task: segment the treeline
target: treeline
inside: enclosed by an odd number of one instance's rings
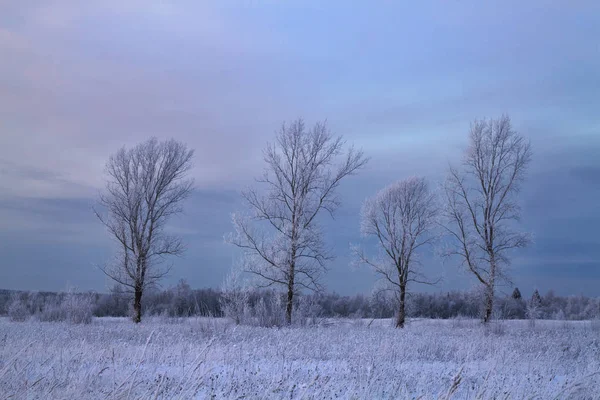
[[[281,309],[284,299],[276,291],[245,290],[243,296],[231,297],[231,294],[212,289],[193,289],[183,280],[169,289],[148,291],[143,312],[147,316],[181,317],[198,316],[229,317],[237,320],[250,317],[270,321],[267,325],[279,325]],[[41,292],[19,292],[4,290],[0,291],[0,315],[8,315],[15,320],[24,320],[33,317],[43,321],[70,320],[74,322],[89,322],[87,315],[99,317],[123,317],[131,315],[131,295],[116,288],[109,293]],[[600,318],[600,299],[581,296],[556,296],[552,290],[541,296],[536,290],[531,298],[523,298],[517,288],[511,295],[497,296],[495,303],[495,317],[499,319],[529,319],[587,320]],[[383,291],[370,296],[361,295],[343,296],[335,293],[317,294],[298,296],[296,306],[303,318],[393,318],[396,312],[394,299]],[[444,293],[413,293],[407,299],[407,313],[410,318],[446,319],[459,317],[478,318],[482,315],[481,299],[482,293],[452,291]]]

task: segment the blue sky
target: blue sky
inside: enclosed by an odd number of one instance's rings
[[[186,215],[173,221],[169,229],[182,235],[190,247],[165,284],[185,278],[195,287],[218,286],[237,255],[222,239],[230,229],[230,213],[241,207],[238,193],[262,171],[261,150],[281,123],[301,116],[309,123],[327,118],[330,128],[365,150],[372,159],[367,168],[340,187],[345,201],[335,220],[327,224],[328,241],[338,256],[325,280],[328,288],[342,293],[369,292],[375,279],[368,270],[349,268],[349,242],[359,242],[358,211],[363,200],[388,183],[412,175],[424,175],[434,184],[442,180],[448,163],[459,161],[472,119],[510,114],[514,127],[532,141],[534,158],[522,197],[523,227],[536,237],[532,247],[514,255],[512,279],[523,291],[555,289],[557,293],[600,295],[600,112],[600,6],[595,2],[577,1],[559,5],[544,1],[474,1],[376,2],[258,1],[180,2],[27,0],[0,5],[0,288],[58,290],[69,284],[84,289],[104,290],[109,282],[93,266],[110,258],[111,242],[90,210],[103,183],[102,168],[108,156],[123,145],[132,145],[152,136],[181,139],[197,150],[193,174],[199,189],[186,204]],[[453,263],[433,261],[429,267],[445,276],[436,290],[471,287],[473,280]]]

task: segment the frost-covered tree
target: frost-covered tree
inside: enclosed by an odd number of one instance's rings
[[[462,170],[451,167],[445,185],[447,231],[451,240],[448,255],[458,256],[466,267],[485,288],[483,322],[489,322],[492,313],[495,289],[499,279],[506,278],[504,268],[509,262],[509,251],[527,246],[529,236],[514,229],[514,222],[520,219],[520,209],[516,201],[516,196],[519,191],[531,158],[530,143],[512,128],[509,116],[503,116],[498,119],[476,121],[471,125],[469,146],[466,152]]]
[[[262,184],[265,190],[261,191],[253,189],[243,192],[243,197],[252,213],[247,218],[234,214],[233,219],[235,232],[228,237],[228,241],[243,250],[247,259],[247,271],[261,278],[265,286],[277,285],[286,289],[286,321],[291,324],[294,296],[303,288],[313,290],[321,290],[320,278],[326,268],[326,264],[332,257],[325,247],[322,233],[316,217],[324,212],[332,214],[341,202],[335,192],[342,180],[364,166],[367,161],[362,152],[351,147],[344,151],[345,143],[341,136],[336,137],[331,134],[325,123],[317,123],[308,131],[300,118],[289,125],[284,124],[278,132],[274,143],[268,145],[264,153],[264,160],[267,165],[263,177],[257,181]]]
[[[170,265],[164,266],[165,257],[182,254],[184,247],[180,238],[167,234],[164,229],[169,218],[182,211],[181,204],[191,193],[194,180],[185,178],[192,166],[193,151],[184,144],[172,139],[160,142],[153,138],[130,149],[123,148],[109,158],[105,169],[107,177],[106,188],[99,201],[105,212],[96,211],[97,216],[117,243],[120,251],[114,263],[100,268],[106,275],[133,292],[133,322],[141,322],[143,290],[166,275],[170,269]]]
[[[536,289],[533,293],[528,305],[527,306],[527,316],[534,325],[536,319],[540,317],[542,313],[541,310],[542,300],[538,290]]]
[[[542,299],[537,289],[535,289],[532,295],[530,303],[532,307],[540,307],[542,303]]]
[[[434,195],[430,191],[424,178],[411,178],[406,180],[397,182],[383,189],[373,197],[366,200],[363,206],[361,218],[361,231],[364,236],[370,236],[376,238],[379,254],[375,257],[367,256],[361,248],[356,248],[355,253],[359,261],[372,267],[375,272],[381,276],[385,284],[396,293],[398,301],[396,327],[404,328],[405,318],[405,305],[408,282],[418,282],[427,283],[418,269],[419,265],[418,252],[424,246],[431,244],[434,237],[433,230],[436,224],[437,207]]]
[[[518,288],[516,286],[515,289],[514,289],[511,297],[517,300],[522,298],[522,296]]]

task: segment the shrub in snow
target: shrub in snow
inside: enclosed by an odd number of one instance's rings
[[[248,302],[249,294],[247,290],[243,289],[231,289],[223,292],[222,293],[219,300],[220,307],[225,317],[233,320],[236,324],[240,324],[244,321],[245,312]]]
[[[41,311],[37,312],[35,315],[38,320],[44,322],[51,322],[66,321],[66,315],[65,311],[62,306],[61,300],[57,298],[49,301],[42,307]]]
[[[62,303],[62,307],[66,315],[67,321],[74,324],[88,324],[92,321],[94,302],[92,296],[88,294],[80,294],[69,292]]]
[[[56,298],[51,301],[47,301],[41,310],[36,313],[36,317],[39,321],[46,322],[54,322],[67,321],[74,324],[87,324],[91,323],[93,314],[94,302],[93,295],[76,293],[70,290],[68,293]]]
[[[319,323],[321,319],[322,315],[322,308],[316,300],[314,296],[298,296],[298,303],[296,307],[296,318],[295,323],[300,326],[309,325],[315,325]]]
[[[281,296],[274,295],[266,298],[260,298],[258,302],[250,309],[251,315],[250,319],[253,325],[264,327],[272,327],[276,326],[279,327],[285,325],[285,317],[283,303],[281,300]]]
[[[23,322],[29,318],[30,313],[25,302],[18,294],[14,294],[11,298],[11,302],[8,308],[8,315],[11,321]]]
[[[221,288],[221,295],[219,299],[219,305],[224,316],[231,319],[238,325],[244,322],[244,320],[248,313],[249,291],[242,280],[242,271],[238,268],[233,268],[227,276],[224,281]]]
[[[501,310],[503,318],[508,319],[524,319],[526,316],[527,305],[525,301],[521,298],[517,299],[513,297],[509,297],[498,299],[496,302]]]
[[[219,303],[224,316],[232,320],[237,324],[267,327],[280,326],[285,325],[284,303],[280,294],[272,291],[258,292],[252,293],[241,283],[239,270],[233,270],[226,279],[223,285]]]

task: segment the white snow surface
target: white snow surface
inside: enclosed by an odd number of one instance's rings
[[[224,319],[195,318],[175,320],[147,319],[137,326],[125,318],[96,318],[91,325],[74,325],[31,321],[19,323],[0,317],[0,399],[271,399],[446,399],[530,398],[545,399],[600,399],[600,324],[596,321],[567,322],[563,321],[537,321],[534,326],[527,321],[495,321],[489,328],[474,320],[411,320],[403,330],[394,329],[390,320],[330,320],[320,326],[281,328],[267,328],[236,326]]]

